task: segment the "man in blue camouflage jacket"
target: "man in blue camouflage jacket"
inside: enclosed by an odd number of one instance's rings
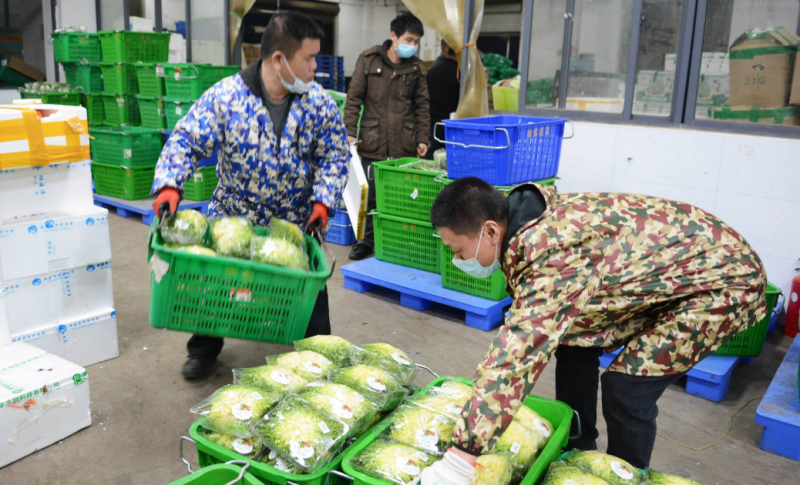
[[[274,15],[262,36],[261,61],[210,87],[176,125],[159,158],[152,193],[157,195],[154,207],[156,213],[167,202],[173,214],[177,210],[184,184],[193,174],[199,160],[210,156],[215,147],[219,147],[217,174],[220,181],[209,204],[209,216],[245,216],[256,225],[265,226],[273,216],[307,227],[319,219],[325,227],[329,209],[337,202],[346,184],[349,147],[338,107],[330,95],[313,80],[323,32],[317,24],[303,14],[288,12]],[[181,371],[185,378],[194,379],[206,376],[222,349],[222,339],[193,334],[188,344],[189,358]],[[327,290],[323,289],[318,297],[306,335],[330,334]]]

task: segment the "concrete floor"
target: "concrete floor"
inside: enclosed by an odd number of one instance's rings
[[[148,323],[149,293],[149,270],[146,260],[147,227],[133,219],[110,216],[116,308],[118,315],[120,358],[88,367],[91,387],[93,426],[0,470],[0,484],[165,485],[186,475],[186,469],[178,458],[178,437],[187,434],[193,418],[188,409],[223,385],[231,382],[231,368],[262,365],[266,355],[288,351],[289,347],[228,339],[213,377],[198,383],[185,382],[180,375],[188,334],[154,329]],[[359,344],[383,340],[401,348],[442,375],[472,376],[494,335],[466,327],[460,314],[441,310],[418,312],[398,306],[399,298],[391,293],[356,293],[344,289],[338,270],[329,283],[333,332]],[[703,484],[780,484],[799,483],[800,463],[760,451],[759,444],[762,428],[753,422],[758,402],[752,403],[735,418],[731,433],[717,445],[702,451],[692,451],[658,438],[652,460],[653,468],[687,475]],[[677,441],[697,447],[710,443],[725,431],[729,417],[749,400],[763,395],[791,341],[776,333],[769,338],[761,357],[735,371],[729,395],[719,404],[686,394],[680,384],[669,388],[660,402],[659,430]],[[554,398],[554,366],[547,367],[533,393]],[[331,245],[341,264],[347,263],[348,248]],[[599,449],[605,450],[605,431],[602,423]],[[422,387],[431,377],[421,374],[416,383]],[[187,454],[195,462],[193,449]]]

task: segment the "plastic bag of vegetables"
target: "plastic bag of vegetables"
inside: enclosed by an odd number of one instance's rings
[[[358,392],[346,386],[326,381],[316,381],[306,386],[298,391],[298,395],[322,411],[340,420],[349,426],[348,436],[354,436],[371,423],[377,411],[376,407]]]
[[[469,400],[472,394],[472,387],[469,385],[454,379],[447,379],[439,386],[433,387],[429,389],[429,393],[436,395],[441,395],[446,396],[466,404],[466,401]]]
[[[472,485],[507,485],[512,481],[513,475],[513,467],[512,462],[509,456],[505,454],[482,455],[476,461],[474,469],[474,480]]]
[[[368,431],[375,426],[390,413],[386,412],[376,412],[370,421],[358,432],[352,435],[349,441],[348,446],[354,442]]]
[[[280,396],[255,387],[234,384],[221,387],[210,396],[197,405],[191,408],[191,412],[199,416],[198,420],[203,428],[239,438],[249,438],[252,434],[251,427],[279,402]]]
[[[386,438],[418,448],[428,453],[440,455],[445,452],[450,441],[456,421],[440,413],[416,406],[400,405],[392,415],[392,423],[384,432]]]
[[[540,451],[545,447],[551,436],[554,428],[550,422],[528,407],[523,405],[519,409],[515,417],[516,421],[523,425],[536,436],[538,443],[538,451]]]
[[[322,355],[312,351],[297,351],[273,356],[267,356],[267,363],[278,366],[290,370],[307,381],[311,382],[325,378],[329,372],[337,368],[331,361]]]
[[[280,366],[272,365],[266,365],[250,368],[237,368],[233,369],[233,380],[234,384],[241,384],[255,387],[282,395],[292,392],[306,385],[308,381],[289,370]]]
[[[412,383],[419,370],[416,365],[405,352],[389,344],[383,343],[374,343],[360,346],[353,346],[351,349],[351,361],[353,365],[363,364],[382,369],[396,378],[405,385]]]
[[[283,458],[283,457],[273,450],[269,450],[269,453],[264,456],[261,461],[266,464],[271,466],[280,471],[291,474],[298,475],[305,475],[306,473],[289,461]]]
[[[515,420],[508,427],[498,441],[493,451],[494,454],[502,454],[509,453],[515,470],[515,474],[523,474],[531,466],[538,455],[539,451],[539,440],[538,436],[526,427]]]
[[[273,265],[303,271],[307,271],[309,267],[309,261],[308,256],[305,251],[287,240],[270,236],[254,236],[251,240],[251,258],[254,262]]]
[[[235,436],[219,433],[220,432],[205,430],[202,426],[199,430],[200,434],[207,439],[231,451],[250,459],[257,460],[262,456],[265,450],[264,444],[260,440],[249,438],[239,438]]]
[[[293,394],[285,398],[270,412],[254,426],[254,432],[270,449],[274,450],[306,473],[312,473],[326,465],[342,446],[350,429],[346,424],[324,413],[313,406],[307,401]]]
[[[562,458],[564,462],[570,465],[578,467],[591,474],[604,480],[611,485],[640,485],[645,479],[644,474],[639,470],[627,462],[614,456],[595,451],[580,451],[576,452],[569,452]]]
[[[690,479],[674,475],[670,475],[652,470],[648,470],[648,480],[646,483],[649,485],[700,485],[699,483]]]
[[[381,411],[388,411],[394,409],[402,400],[408,392],[399,381],[381,369],[363,365],[358,365],[337,370],[333,372],[330,378],[333,382],[347,386],[357,391],[374,404]]]
[[[433,411],[444,414],[454,419],[458,419],[461,415],[464,406],[459,401],[446,396],[430,395],[421,394],[419,395],[413,395],[406,398],[406,403],[414,406],[418,406]]]
[[[269,227],[270,231],[270,236],[280,239],[283,239],[295,245],[305,251],[305,240],[303,232],[298,225],[273,217],[270,221]]]
[[[253,225],[249,220],[243,217],[222,217],[211,221],[210,225],[212,238],[216,252],[220,255],[240,258],[249,259],[250,255],[251,241],[254,235]]]
[[[350,365],[350,355],[352,344],[344,338],[336,336],[318,335],[293,342],[296,351],[302,351],[307,350],[316,352],[324,356],[335,364],[340,367],[346,367]]]
[[[435,457],[410,446],[386,440],[379,439],[369,445],[357,455],[350,459],[350,465],[355,469],[370,476],[395,483],[400,485],[404,485],[418,477],[423,470],[437,461]]]
[[[591,474],[586,472],[580,468],[563,464],[559,462],[554,462],[549,469],[542,485],[610,485],[606,481]]]
[[[189,245],[200,245],[202,242],[208,227],[208,222],[206,216],[196,210],[188,209],[178,211],[176,215],[161,229],[161,234],[165,242],[174,244]]]

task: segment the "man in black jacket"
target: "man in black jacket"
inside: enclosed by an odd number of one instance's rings
[[[455,112],[458,106],[460,87],[460,82],[458,76],[458,65],[456,52],[442,39],[441,44],[441,53],[427,74],[427,81],[430,100],[430,120],[431,146],[427,153],[429,159],[433,159],[433,152],[445,146],[435,140],[434,134],[440,139],[444,139],[444,130],[441,125],[435,132],[435,124],[449,118],[451,113]]]

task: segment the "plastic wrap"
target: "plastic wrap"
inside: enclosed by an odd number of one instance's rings
[[[208,228],[208,219],[201,213],[192,209],[178,211],[171,220],[169,220],[161,230],[162,237],[166,243],[185,245],[201,245]]]
[[[191,408],[191,412],[199,416],[200,425],[208,430],[241,438],[248,438],[252,436],[251,427],[261,419],[280,400],[280,396],[255,387],[234,384],[221,387],[210,396],[197,405]]]
[[[474,470],[474,480],[472,485],[507,485],[513,480],[513,466],[510,456],[506,454],[497,454],[495,455],[483,455],[477,458]]]
[[[538,455],[540,442],[539,436],[517,421],[512,421],[501,437],[498,441],[493,451],[494,454],[501,454],[510,453],[512,463],[514,467],[515,474],[520,475],[524,474],[533,463]]]
[[[306,473],[291,462],[285,459],[274,450],[270,450],[262,459],[262,462],[271,466],[282,472],[298,475],[305,475]]]
[[[463,403],[456,399],[441,395],[431,395],[421,394],[419,395],[413,395],[406,398],[406,403],[417,406],[449,416],[454,419],[460,418],[464,406]]]
[[[433,158],[437,165],[440,170],[446,173],[447,169],[446,154],[446,148],[441,148],[434,151]]]
[[[303,271],[307,271],[309,267],[309,258],[305,251],[288,240],[271,236],[255,236],[250,240],[251,244],[250,257],[254,262],[273,265]]]
[[[252,223],[247,219],[243,217],[222,217],[211,221],[210,225],[212,238],[214,244],[214,248],[219,255],[248,259],[250,258],[251,240],[255,234]]]
[[[350,428],[344,423],[317,409],[307,401],[294,394],[285,398],[254,427],[254,432],[265,444],[306,473],[312,473],[325,466],[342,447]]]
[[[328,359],[322,355],[313,351],[297,351],[273,356],[266,357],[268,364],[275,365],[290,370],[307,381],[311,382],[325,378],[329,373],[338,367]]]
[[[566,464],[578,467],[591,474],[606,481],[610,485],[640,485],[645,481],[646,477],[642,472],[627,462],[617,457],[596,451],[575,451],[567,453],[562,459]]]
[[[383,370],[395,377],[403,384],[411,384],[418,373],[419,369],[411,358],[403,351],[389,344],[383,343],[374,343],[361,346],[352,346],[351,351],[351,361],[353,365],[366,365],[378,368]]]
[[[273,217],[270,221],[269,229],[270,231],[270,236],[281,239],[285,239],[305,251],[305,240],[303,232],[297,224],[289,222]]]
[[[408,445],[413,446],[431,454],[441,455],[445,452],[450,441],[456,422],[452,419],[442,414],[418,406],[400,405],[392,415],[392,423],[384,432],[386,438]]]
[[[438,395],[445,396],[463,403],[464,405],[469,400],[472,394],[472,390],[471,386],[454,379],[447,379],[439,386],[430,388],[429,392],[433,395]]]
[[[538,450],[541,451],[546,445],[552,435],[554,429],[551,423],[547,420],[531,409],[525,406],[521,406],[518,411],[515,417],[515,421],[517,421],[524,426],[535,435],[538,442]]]
[[[324,356],[340,367],[345,367],[350,366],[350,356],[352,344],[344,338],[336,336],[319,335],[294,342],[294,346],[297,351],[310,350],[318,353]]]
[[[202,436],[215,443],[246,458],[258,460],[262,457],[266,449],[263,443],[259,439],[245,438],[239,438],[235,436],[224,434],[214,431],[207,430],[199,428]]]
[[[377,408],[358,392],[346,386],[326,381],[320,381],[309,384],[297,393],[315,407],[347,424],[350,429],[347,436],[354,436],[371,424],[377,412]]]
[[[254,387],[278,394],[283,395],[293,392],[308,384],[306,380],[289,370],[280,366],[272,365],[265,365],[251,368],[239,368],[233,369],[233,380],[234,384],[240,384]]]
[[[700,485],[699,483],[690,479],[674,475],[666,474],[652,470],[648,470],[648,478],[647,485]]]
[[[349,387],[357,391],[374,404],[381,411],[388,411],[394,409],[408,393],[407,389],[403,387],[402,383],[381,369],[363,365],[358,365],[337,370],[329,377],[332,381]]]
[[[542,485],[609,485],[607,482],[584,471],[581,468],[567,465],[561,462],[555,462],[550,465]]]
[[[383,439],[379,439],[369,445],[357,455],[350,459],[350,465],[355,469],[370,476],[402,485],[409,483],[419,476],[422,471],[437,461],[435,457],[413,447]]]
[[[217,255],[215,251],[209,248],[203,246],[197,245],[191,245],[189,246],[184,246],[180,248],[183,251],[192,254],[196,255],[211,256],[215,256]]]

